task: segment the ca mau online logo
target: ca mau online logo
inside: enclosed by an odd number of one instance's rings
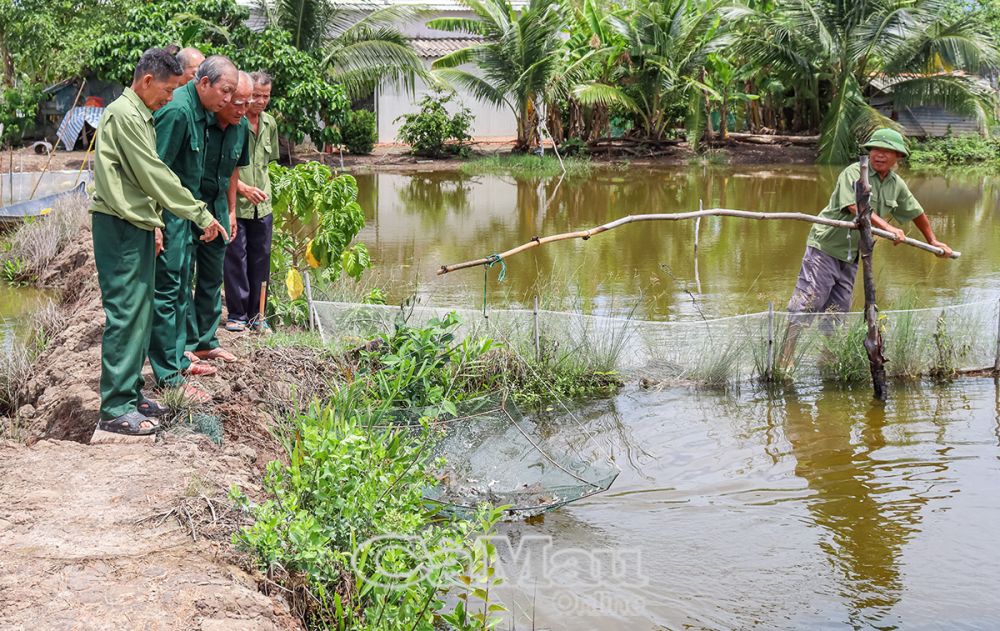
[[[415,585],[431,583],[443,589],[466,586],[462,576],[474,581],[489,572],[509,583],[530,585],[537,589],[552,588],[595,589],[610,586],[620,589],[642,590],[651,583],[642,568],[642,555],[638,549],[607,548],[599,549],[561,546],[556,549],[550,536],[532,535],[517,538],[516,544],[510,537],[501,535],[481,536],[469,542],[453,542],[431,541],[416,535],[388,534],[371,538],[359,545],[351,559],[351,567],[357,576],[373,586],[389,589],[406,589]]]

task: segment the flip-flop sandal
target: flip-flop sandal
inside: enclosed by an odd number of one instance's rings
[[[137,404],[137,411],[148,417],[160,417],[166,415],[170,410],[166,407],[161,405],[157,402],[147,398],[145,398]]]
[[[216,374],[219,370],[217,368],[207,363],[200,361],[192,363],[188,368],[184,370],[184,375],[189,376],[207,376]]]
[[[212,360],[217,359],[229,363],[236,362],[237,360],[236,356],[220,348],[215,348],[210,350],[194,351],[197,358],[204,360]]]
[[[237,320],[228,320],[225,326],[225,330],[232,332],[242,332],[246,331],[246,325],[244,322]]]
[[[152,419],[137,411],[131,411],[114,419],[106,420],[101,420],[98,425],[98,428],[103,431],[119,434],[135,436],[145,436],[155,434],[158,429],[158,424]],[[141,428],[144,421],[154,425],[148,428]]]

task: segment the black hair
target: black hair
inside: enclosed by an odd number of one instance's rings
[[[147,74],[151,74],[155,80],[162,81],[172,77],[181,76],[183,72],[183,68],[168,48],[150,48],[144,52],[136,66],[133,76],[133,81],[137,81]]]

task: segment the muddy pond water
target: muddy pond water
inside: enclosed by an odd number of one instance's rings
[[[772,395],[752,389],[723,393],[686,388],[647,391],[631,387],[613,400],[591,404],[578,414],[587,431],[568,418],[549,429],[548,439],[593,459],[612,453],[622,472],[610,491],[550,512],[540,520],[504,525],[500,572],[509,582],[501,591],[517,629],[880,629],[995,628],[1000,615],[1000,492],[1000,387],[992,379],[962,379],[948,383],[893,384],[887,406],[873,405],[869,391],[816,383]],[[817,212],[825,205],[838,170],[807,166],[600,170],[585,179],[535,181],[448,172],[358,175],[368,225],[362,235],[392,302],[416,293],[425,303],[476,308],[483,303],[483,273],[479,268],[435,277],[437,267],[502,251],[531,238],[595,226],[628,214],[686,211],[715,206],[752,210]],[[794,286],[809,225],[710,218],[701,222],[697,273],[693,253],[694,222],[632,225],[583,241],[551,244],[508,260],[506,281],[498,284],[494,268],[487,290],[491,306],[526,305],[537,292],[545,306],[597,313],[628,313],[655,320],[689,320],[765,310],[770,300],[781,310]],[[878,245],[875,262],[882,304],[894,305],[913,293],[922,307],[996,298],[1000,293],[1000,181],[989,174],[903,172],[940,238],[964,253],[959,261],[945,261],[904,246]]]
[[[478,268],[436,277],[440,265],[474,259],[505,250],[539,236],[592,227],[629,214],[689,211],[716,206],[749,210],[817,212],[825,206],[838,170],[822,166],[759,166],[660,169],[596,170],[589,177],[572,180],[518,180],[503,176],[470,176],[457,172],[358,175],[361,201],[369,220],[360,238],[370,247],[375,265],[394,302],[414,293],[433,304],[476,308],[483,301],[483,273]],[[764,222],[712,217],[701,222],[697,275],[693,253],[694,221],[633,224],[581,241],[555,243],[518,255],[507,262],[506,282],[496,283],[497,269],[492,272],[487,291],[491,304],[528,304],[537,292],[543,306],[559,309],[569,304],[591,313],[627,312],[638,305],[638,317],[665,321],[763,311],[771,300],[779,310],[786,304],[799,268],[810,225],[797,222]],[[906,292],[918,292],[925,307],[992,296],[1000,289],[1000,223],[994,219],[1000,204],[1000,179],[987,175],[970,175],[956,170],[948,172],[903,172],[907,182],[924,207],[939,238],[965,254],[959,261],[944,261],[906,246],[879,245],[875,258],[882,303],[894,304]],[[911,223],[908,234],[922,239]]]
[[[705,629],[995,629],[1000,615],[1000,554],[996,526],[1000,517],[1000,387],[991,379],[965,379],[942,385],[894,386],[888,406],[873,405],[867,388],[854,391],[818,386],[772,395],[751,392],[723,395],[682,389],[654,392],[630,390],[611,401],[589,406],[580,416],[595,441],[571,422],[552,429],[553,437],[590,454],[613,453],[622,473],[609,491],[546,514],[541,522],[505,525],[499,572],[510,582],[501,590],[519,628],[616,630]]]

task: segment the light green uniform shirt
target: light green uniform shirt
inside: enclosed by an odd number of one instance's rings
[[[236,214],[238,218],[247,219],[263,218],[272,212],[271,187],[268,168],[270,163],[279,159],[278,137],[276,120],[266,112],[262,112],[259,118],[257,134],[250,129],[249,137],[250,165],[239,168],[239,175],[240,181],[247,185],[259,188],[267,195],[267,199],[255,207],[251,202],[241,195],[237,195],[237,205]]]
[[[152,230],[164,226],[158,207],[164,207],[179,216],[192,221],[202,228],[207,227],[213,219],[203,202],[196,200],[175,175],[160,159],[157,153],[152,113],[133,90],[126,88],[121,96],[107,108],[99,124],[95,141],[95,192],[90,211],[113,215],[145,230]]]
[[[896,172],[890,171],[884,179],[872,170],[870,174],[871,195],[870,202],[873,212],[886,220],[895,219],[897,223],[903,224],[921,215],[924,211],[903,180]],[[833,257],[846,262],[857,261],[859,244],[859,234],[857,230],[814,224],[809,234],[807,245],[816,248]],[[860,177],[860,165],[856,163],[845,168],[839,175],[828,205],[818,216],[830,219],[853,222],[857,218],[846,208],[856,203],[855,183]]]

